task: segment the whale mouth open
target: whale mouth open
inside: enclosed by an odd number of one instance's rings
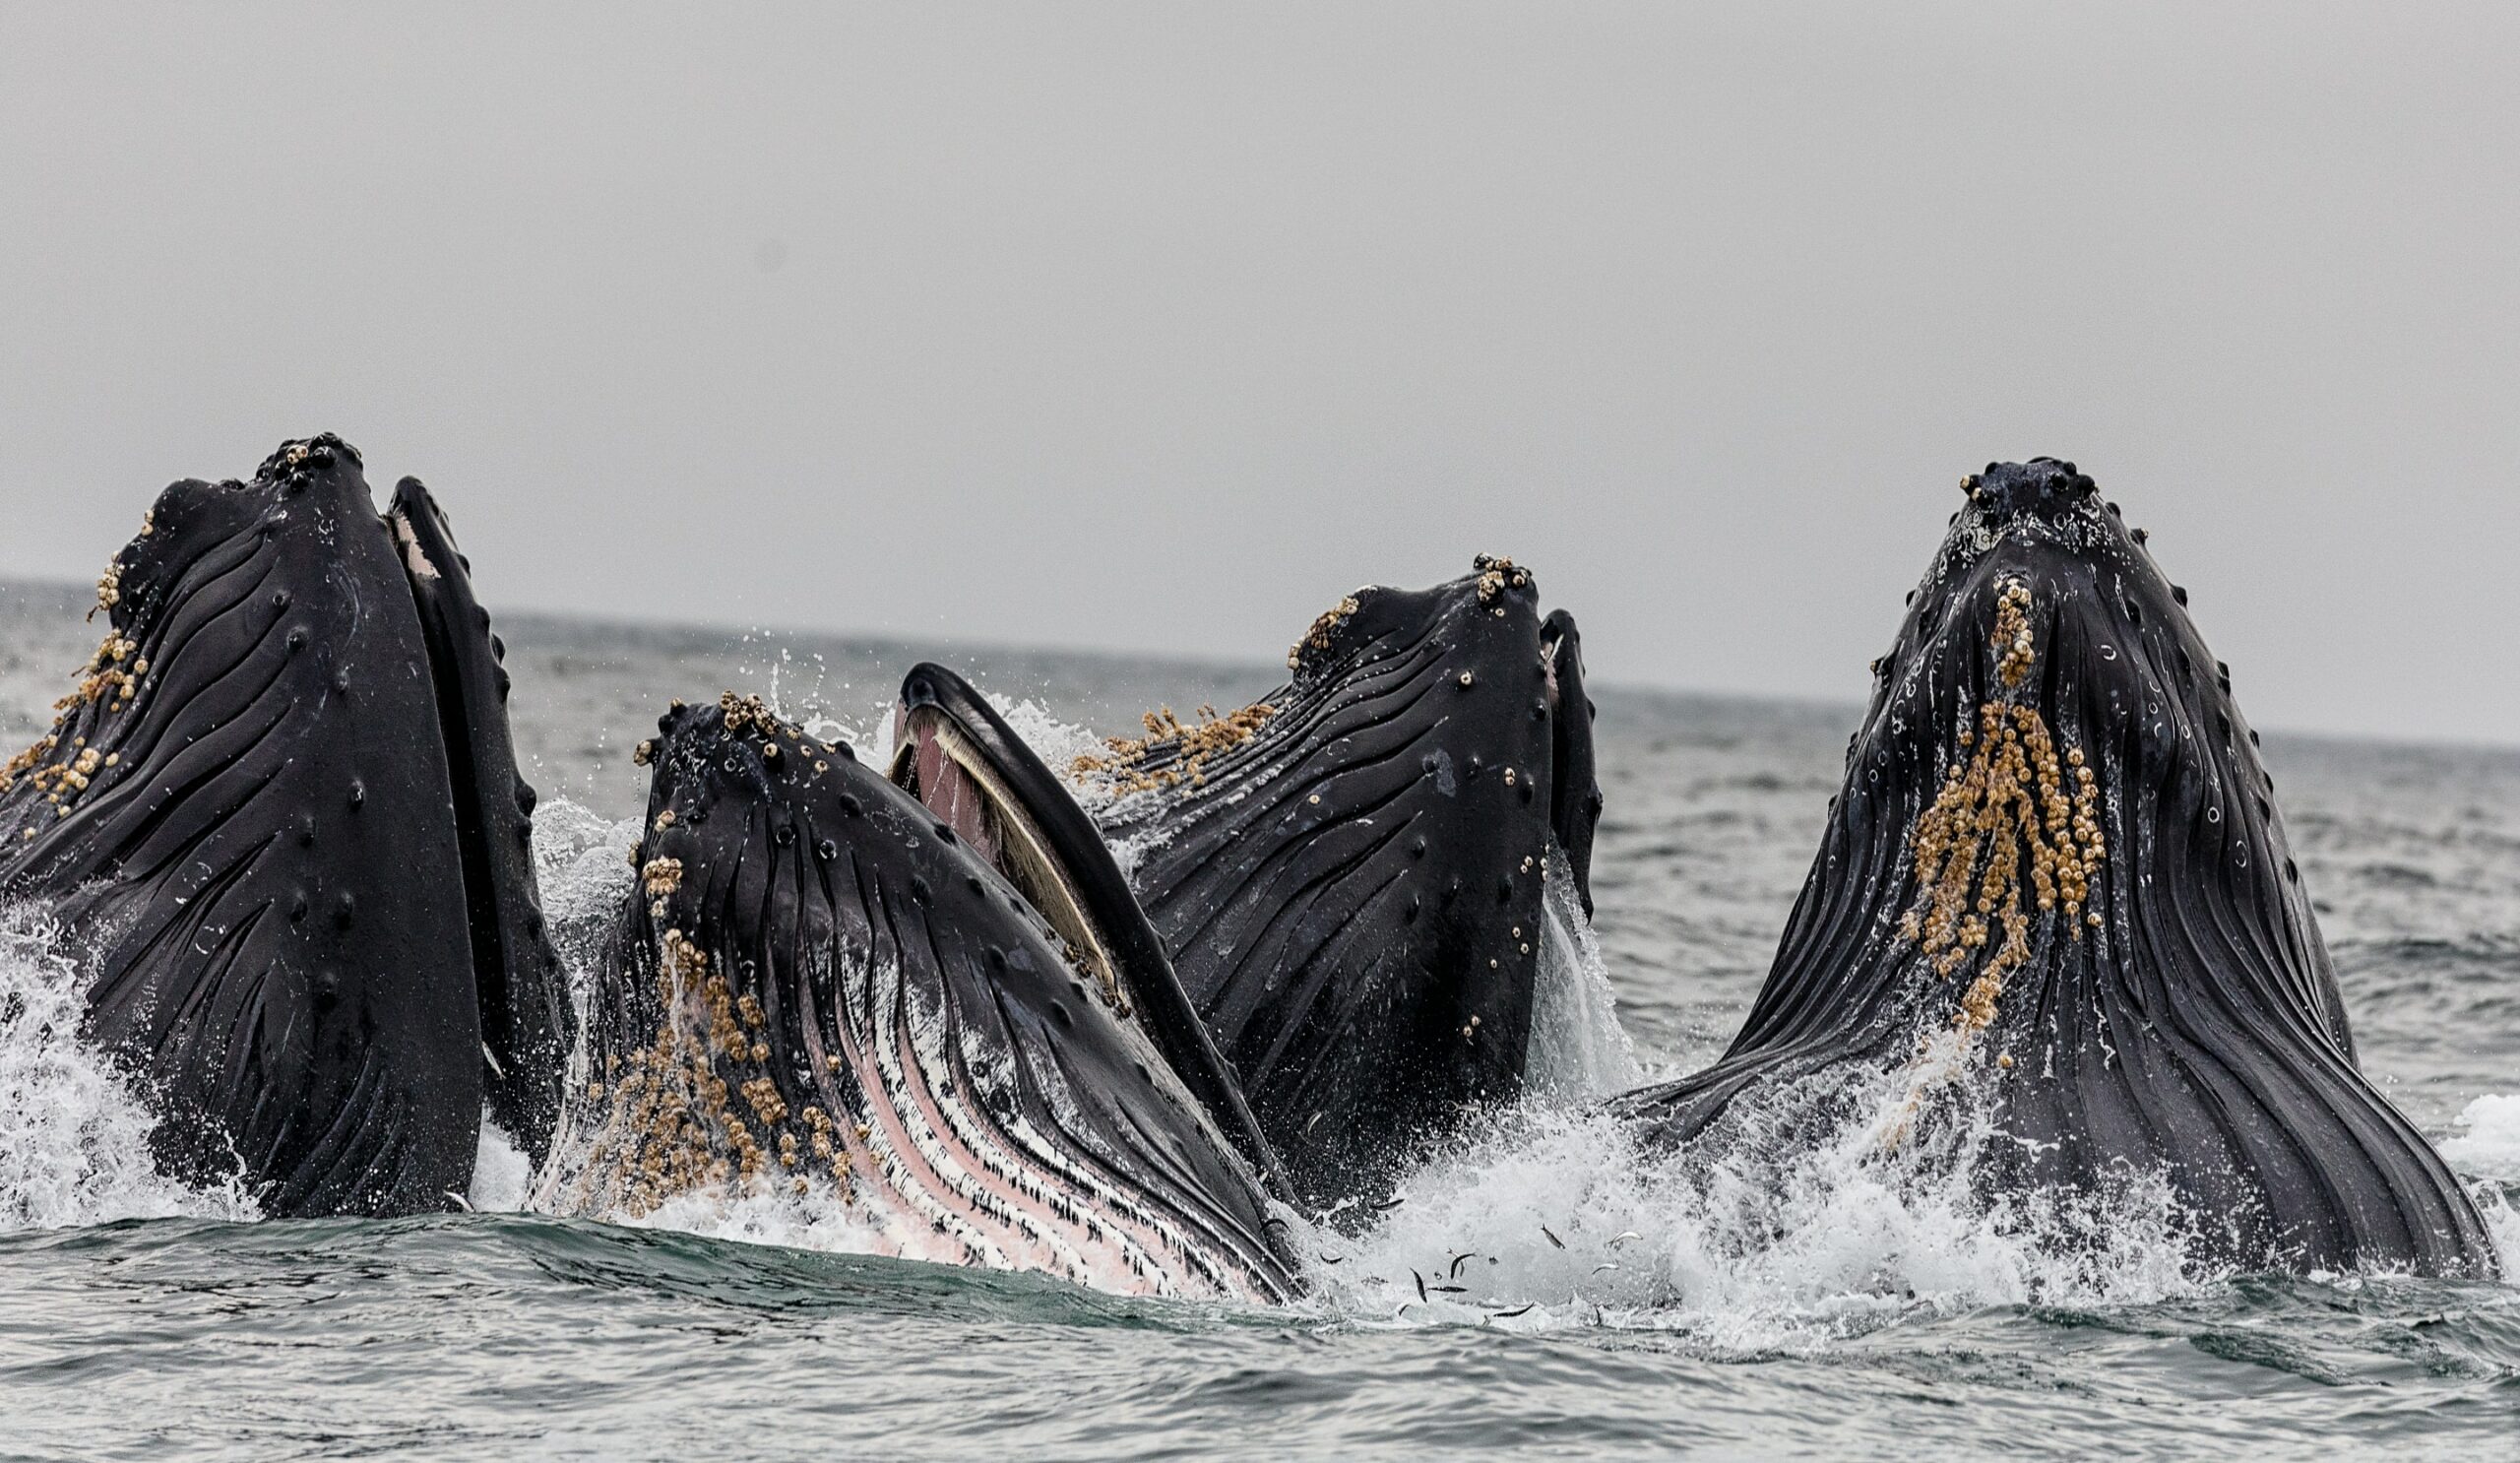
[[[1542,624],[1544,694],[1551,728],[1549,778],[1551,833],[1569,870],[1575,895],[1588,920],[1594,911],[1590,880],[1593,844],[1604,801],[1599,786],[1592,728],[1596,713],[1585,687],[1580,634],[1571,613],[1556,608]]]
[[[841,745],[815,740],[751,698],[670,711],[640,756],[655,769],[635,886],[590,986],[585,1080],[570,1106],[564,1162],[541,1178],[543,1202],[586,1215],[646,1214],[685,1193],[835,1195],[904,1257],[1042,1272],[1118,1292],[1279,1301],[1300,1289],[1296,1269],[1272,1226],[1263,1185],[1206,1101],[1002,865],[1026,871],[1046,898],[1077,892],[1068,922],[1089,940],[1109,924],[1085,903],[1092,878],[1059,872],[1056,829],[996,760],[964,747],[972,771],[953,763],[949,730],[928,734],[930,808]],[[1122,937],[1099,942],[1120,991],[1149,988]]]
[[[952,670],[922,663],[907,675],[896,713],[890,780],[931,812],[1015,888],[1060,938],[1077,967],[1098,985],[1114,1011],[1139,1023],[1234,1147],[1278,1198],[1290,1197],[1277,1154],[1180,983],[1168,955],[1097,829],[1060,781],[983,697]]]
[[[1094,900],[1082,888],[1087,850],[1043,827],[1031,802],[1010,784],[1016,771],[977,742],[971,722],[932,699],[904,700],[896,711],[894,759],[887,776],[961,837],[966,846],[1008,880],[1064,940],[1082,971],[1093,979],[1116,1007],[1127,1011],[1133,1001],[1108,939],[1088,910]]]
[[[2358,1069],[2342,997],[2250,732],[2177,588],[2075,464],[2041,458],[1977,474],[1885,656],[1815,862],[1743,1031],[1714,1067],[1618,1103],[1661,1140],[1717,1142],[1789,1123],[1809,1140],[1862,1123],[1886,1150],[1955,1137],[1987,1123],[1999,1138],[1976,1160],[1980,1180],[1999,1190],[2103,1193],[2131,1174],[2162,1174],[2184,1211],[2200,1217],[2200,1255],[2253,1269],[2413,1267],[2436,1273],[2490,1272],[2492,1253],[2473,1205],[2427,1143]]]

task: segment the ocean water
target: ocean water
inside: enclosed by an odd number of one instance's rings
[[[467,1213],[396,1222],[256,1223],[249,1194],[177,1188],[149,1169],[146,1111],[73,1037],[72,978],[37,909],[0,909],[0,1458],[1354,1458],[1745,1456],[2520,1457],[2520,1288],[2373,1276],[2274,1279],[2194,1273],[2155,1194],[2138,1185],[2103,1204],[1992,1214],[1960,1183],[1856,1146],[1780,1163],[1681,1166],[1638,1156],[1583,1107],[1593,1094],[1711,1059],[1741,1018],[1807,865],[1858,710],[1600,689],[1606,812],[1595,864],[1596,921],[1552,920],[1534,1098],[1423,1160],[1398,1204],[1361,1233],[1311,1236],[1315,1296],[1279,1311],[1118,1300],[1029,1277],[937,1268],[868,1255],[847,1217],[778,1204],[686,1202],[632,1229],[516,1213],[532,1176],[492,1131]],[[2520,752],[2268,737],[2266,750],[2371,1071],[2476,1185],[2520,1271]],[[879,740],[900,673],[924,655],[958,666],[1054,746],[1132,727],[1148,706],[1238,705],[1274,682],[1263,646],[1246,667],[523,619],[506,620],[521,750],[546,798],[537,851],[562,943],[584,951],[629,879],[622,854],[645,790],[627,755],[668,698],[755,690],[796,716]],[[0,739],[31,740],[95,637],[71,590],[0,586]]]

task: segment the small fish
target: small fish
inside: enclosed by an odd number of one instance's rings
[[[1541,1231],[1554,1248],[1562,1249],[1566,1247],[1564,1241],[1552,1233],[1546,1226],[1543,1225]]]
[[[1475,1257],[1475,1252],[1464,1252],[1454,1257],[1451,1262],[1449,1272],[1449,1278],[1458,1279],[1463,1264],[1469,1259]]]
[[[1428,1288],[1435,1294],[1457,1295],[1467,1293],[1467,1287],[1449,1285],[1440,1285]]]
[[[1343,1263],[1346,1257],[1334,1255],[1324,1252],[1319,1257],[1322,1263],[1333,1265]]]
[[[1512,1310],[1492,1312],[1487,1316],[1488,1320],[1514,1318],[1527,1314],[1535,1308],[1537,1302]]]
[[[476,1212],[467,1195],[453,1190],[446,1190],[444,1195],[463,1211],[468,1213]]]
[[[1421,1304],[1428,1300],[1428,1291],[1423,1277],[1413,1269],[1412,1273],[1415,1280],[1418,1299]]]
[[[1378,1212],[1387,1212],[1409,1202],[1409,1196],[1404,1193],[1396,1195],[1390,1199],[1371,1206]]]
[[[1597,1275],[1606,1271],[1614,1271],[1623,1268],[1614,1262],[1606,1262],[1595,1267],[1592,1272]]]
[[[1641,1240],[1643,1237],[1638,1232],[1625,1232],[1608,1241],[1608,1247],[1615,1248],[1624,1242]]]

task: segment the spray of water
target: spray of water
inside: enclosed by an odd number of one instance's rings
[[[2509,1183],[2520,1183],[2520,1095],[2488,1095],[2471,1102],[2455,1121],[2459,1132],[2439,1145],[2442,1156],[2460,1172],[2475,1177]]]
[[[466,1199],[467,1207],[476,1212],[518,1212],[527,1209],[534,1176],[533,1164],[508,1133],[496,1125],[484,1113],[474,1172]]]
[[[148,1147],[156,1120],[123,1079],[79,1033],[82,983],[54,924],[37,910],[12,905],[0,910],[0,1228],[56,1228],[92,1225],[132,1218],[186,1216],[245,1220],[257,1217],[256,1206],[237,1182],[195,1189],[160,1175]]]
[[[1596,1100],[1633,1089],[1641,1079],[1633,1044],[1616,1016],[1614,991],[1596,937],[1576,893],[1571,864],[1552,839],[1544,880],[1543,941],[1536,976],[1535,1008],[1527,1061],[1527,1080],[1539,1100],[1561,1106]]]
[[[2195,1227],[2158,1177],[2130,1175],[2118,1190],[2097,1196],[2000,1195],[1972,1180],[1978,1155],[1998,1138],[1984,1120],[1962,1117],[1891,1148],[1880,1136],[1910,1090],[1894,1075],[1861,1092],[1785,1092],[1763,1111],[1746,1112],[1724,1137],[1678,1154],[1641,1149],[1630,1127],[1603,1114],[1529,1108],[1502,1120],[1495,1131],[1435,1157],[1404,1184],[1409,1197],[1359,1240],[1325,1250],[1322,1280],[1355,1309],[1413,1323],[1485,1322],[1527,1329],[1597,1323],[1677,1330],[1718,1348],[1758,1349],[1837,1338],[1914,1312],[2010,1304],[2129,1304],[2184,1294],[2214,1279],[2193,1262]]]
[[[689,1233],[716,1239],[834,1253],[896,1256],[903,1254],[902,1243],[851,1201],[824,1184],[814,1183],[802,1194],[776,1191],[766,1183],[743,1189],[701,1189],[677,1195],[645,1215],[615,1220],[629,1227]]]

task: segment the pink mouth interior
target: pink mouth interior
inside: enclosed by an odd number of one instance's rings
[[[984,860],[1004,872],[981,789],[945,750],[935,732],[937,719],[932,716],[913,717],[906,709],[897,712],[895,732],[897,745],[906,736],[912,738],[914,791],[920,802]]]

